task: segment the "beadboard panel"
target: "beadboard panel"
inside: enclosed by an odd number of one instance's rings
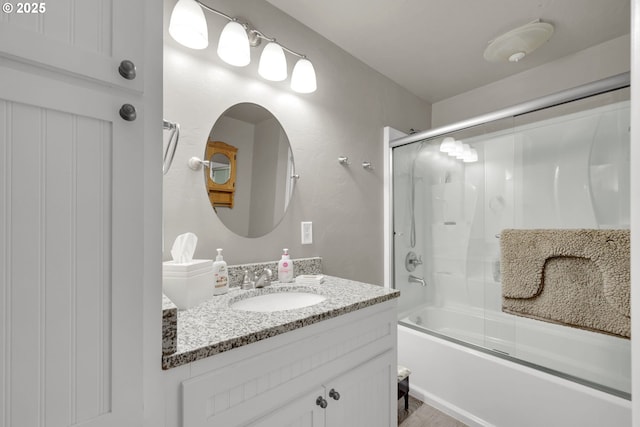
[[[396,420],[396,414],[390,414],[390,401],[396,403],[395,389],[389,388],[390,376],[395,378],[397,370],[393,370],[388,357],[381,356],[348,373],[327,382],[325,387],[332,389],[339,391],[341,397],[336,401],[327,396],[330,409],[327,413],[327,426],[351,426],[384,427],[392,425]],[[353,408],[367,408],[367,411],[354,411]]]
[[[0,52],[5,56],[33,62],[78,76],[141,92],[143,86],[142,75],[139,71],[135,80],[126,80],[114,72],[122,59],[129,59],[140,66],[143,59],[142,39],[138,37],[131,37],[131,32],[121,30],[125,28],[139,28],[143,15],[143,2],[123,0],[56,0],[55,2],[21,3],[28,6],[44,4],[46,11],[37,13],[18,13],[19,8],[18,3],[11,2],[14,6],[13,12],[0,14]]]
[[[0,336],[0,426],[113,426],[138,417],[142,410],[141,353],[141,326],[139,310],[141,273],[133,264],[134,254],[140,250],[142,235],[140,221],[128,209],[139,209],[142,184],[136,164],[141,160],[141,128],[119,119],[118,99],[111,93],[68,85],[10,67],[0,67],[0,79],[13,82],[0,88]]]
[[[9,24],[20,28],[26,31],[38,33],[55,40],[97,53],[111,53],[111,39],[110,35],[112,0],[57,0],[54,2],[44,2],[45,11],[36,13],[32,11],[33,4],[39,5],[43,3],[24,3],[21,10],[15,2],[13,13],[3,13],[4,20]],[[32,13],[19,13],[28,10]]]
[[[6,128],[10,133],[10,140],[2,141],[11,154],[3,159],[12,165],[7,176],[6,190],[10,195],[3,217],[11,219],[11,236],[6,240],[11,257],[4,262],[9,272],[3,287],[10,296],[4,303],[12,308],[4,326],[10,337],[5,363],[11,395],[9,400],[29,405],[28,410],[13,411],[9,425],[41,425],[46,420],[48,425],[68,425],[95,417],[109,411],[111,346],[108,326],[111,322],[110,282],[111,226],[100,226],[111,210],[111,148],[110,125],[98,120],[10,102],[2,102]]]

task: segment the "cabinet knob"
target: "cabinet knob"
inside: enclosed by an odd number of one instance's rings
[[[324,409],[326,408],[328,404],[326,400],[321,396],[317,396],[319,397],[316,400],[316,405],[317,405]]]
[[[123,60],[120,64],[118,70],[120,75],[124,78],[128,80],[132,80],[135,79],[136,75],[136,68],[133,62],[129,60]]]
[[[340,395],[335,389],[331,389],[329,392],[329,397],[330,397],[337,401],[338,400],[340,399]]]
[[[136,111],[134,106],[130,104],[123,104],[119,111],[120,116],[125,120],[128,121],[133,121],[135,120],[137,116]]]

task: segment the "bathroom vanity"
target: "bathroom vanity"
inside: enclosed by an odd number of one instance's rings
[[[227,294],[212,299],[191,309],[177,312],[177,352],[164,355],[166,416],[167,424],[186,427],[207,426],[364,426],[390,426],[396,423],[396,303],[399,291],[348,280],[326,276],[325,282],[319,285],[274,284],[267,288],[245,291],[234,288]],[[323,296],[323,301],[307,307],[267,312],[250,311],[232,307],[240,301],[263,294],[291,294],[300,292]]]

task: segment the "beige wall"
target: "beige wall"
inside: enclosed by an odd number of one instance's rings
[[[264,1],[209,0],[206,4],[228,14],[245,18],[267,35],[276,37],[288,47],[305,53],[313,63],[317,74],[318,89],[314,94],[303,95],[292,92],[287,81],[279,83],[266,82],[257,75],[257,64],[261,48],[252,49],[252,64],[239,70],[224,63],[215,54],[218,37],[226,20],[207,12],[210,46],[202,51],[191,50],[176,43],[167,33],[168,22],[175,0],[164,0],[164,118],[182,124],[182,134],[173,165],[163,182],[164,246],[165,260],[176,236],[187,231],[195,232],[199,238],[196,258],[213,258],[216,246],[224,248],[225,260],[231,264],[279,259],[282,247],[288,247],[293,257],[323,256],[326,273],[353,279],[382,284],[383,270],[383,208],[382,143],[383,127],[387,125],[403,130],[430,128],[431,106]],[[295,160],[296,172],[300,175],[290,207],[284,219],[272,233],[260,238],[250,239],[237,236],[228,230],[213,213],[206,196],[202,172],[193,172],[185,164],[190,157],[203,155],[207,136],[216,119],[230,106],[242,102],[253,102],[262,105],[274,114],[288,134]],[[300,221],[313,221],[313,245],[300,245]],[[339,165],[336,158],[347,155],[353,162],[350,167]],[[364,160],[371,161],[376,169],[367,172],[359,164]],[[293,68],[293,58],[288,55],[289,71]]]
[[[434,128],[494,111],[597,80],[630,71],[630,39],[628,35],[614,39],[560,59],[438,102],[432,105],[432,124]]]

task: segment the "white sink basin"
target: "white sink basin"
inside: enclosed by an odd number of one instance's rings
[[[290,310],[302,308],[314,305],[323,301],[327,298],[321,295],[305,292],[295,292],[289,291],[287,292],[278,292],[259,295],[240,300],[231,304],[231,308],[239,310],[257,312],[268,312]]]

